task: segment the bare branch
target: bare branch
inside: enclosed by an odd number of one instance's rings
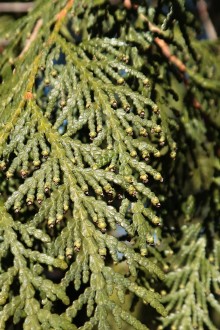
[[[41,19],[39,19],[36,24],[31,35],[29,39],[28,38],[26,44],[24,48],[19,56],[20,59],[26,52],[27,52],[31,45],[34,40],[36,39],[38,32],[40,29],[43,23],[43,20]]]
[[[154,41],[156,44],[160,49],[165,57],[173,64],[182,72],[184,72],[186,71],[186,67],[184,63],[174,55],[172,53],[168,44],[162,39],[158,37],[156,37],[155,36]],[[149,30],[152,32],[161,33],[162,31],[156,26],[150,22],[147,18],[147,17],[142,14],[140,14],[141,19],[147,22],[148,24]]]
[[[9,41],[5,39],[0,39],[0,47],[4,47],[2,48],[6,47],[9,43]]]
[[[206,2],[203,0],[199,0],[197,3],[197,7],[198,11],[201,21],[203,24],[206,34],[208,38],[208,39],[212,40],[216,40],[217,38],[217,34],[215,30],[214,26],[209,16],[209,15]]]
[[[0,3],[0,13],[11,13],[9,12],[17,13],[26,12],[33,8],[33,2],[29,2],[25,3],[19,2],[14,3],[2,2],[4,3]]]

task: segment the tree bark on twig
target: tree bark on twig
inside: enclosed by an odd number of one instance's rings
[[[197,3],[197,7],[200,19],[203,25],[208,39],[211,40],[216,40],[217,38],[217,34],[214,26],[209,16],[207,5],[208,4],[204,1],[206,0],[199,0]]]
[[[3,13],[19,13],[26,12],[33,8],[33,2],[29,2],[25,3],[19,2],[10,3],[6,2],[2,2],[1,4],[0,2],[0,14]]]
[[[19,56],[20,59],[26,52],[27,52],[31,45],[34,40],[36,39],[38,32],[42,26],[43,25],[43,21],[44,20],[40,19],[36,22],[36,24],[30,37],[27,39],[26,44],[24,48]]]

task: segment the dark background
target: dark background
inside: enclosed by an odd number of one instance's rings
[[[220,0],[206,0],[210,17],[212,22],[214,26],[218,36],[220,36]],[[4,1],[0,0],[0,4],[3,3],[8,2],[6,3],[19,2],[25,3],[32,2],[29,0],[23,0],[18,1],[14,0],[6,0]],[[190,7],[194,5],[194,9],[196,1],[194,0],[189,0],[187,1]],[[1,18],[1,14],[2,14],[0,9],[0,20]],[[19,16],[19,14],[14,14],[15,16]],[[49,0],[44,0],[47,1]],[[148,1],[150,0],[145,0]],[[124,0],[120,0],[122,1]]]

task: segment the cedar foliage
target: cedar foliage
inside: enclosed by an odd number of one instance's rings
[[[220,79],[219,44],[208,41],[197,41],[200,25],[193,14],[186,9],[184,0],[139,1],[128,8],[121,1],[98,0],[37,0],[33,9],[26,15],[14,21],[9,17],[1,18],[0,39],[6,38],[9,42],[0,59],[1,86],[0,127],[0,329],[115,329],[218,329],[220,323],[216,316],[219,311],[220,277],[219,271],[220,257],[219,229],[220,191],[220,141],[219,136],[220,120],[219,103]]]

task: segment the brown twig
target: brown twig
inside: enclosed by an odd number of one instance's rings
[[[176,56],[172,54],[169,46],[164,40],[158,37],[156,37],[155,36],[154,41],[156,44],[161,50],[164,56],[173,64],[182,72],[184,72],[186,71],[186,67],[184,63]],[[142,14],[140,14],[141,18],[148,23],[149,30],[152,32],[157,32],[155,33],[161,34],[162,32],[161,30],[147,19],[147,17]]]
[[[2,53],[5,48],[9,43],[9,41],[5,39],[0,39],[0,55]]]
[[[159,38],[160,37],[156,37],[154,40],[157,45],[161,50],[164,56],[173,64],[182,72],[184,72],[186,71],[186,67],[182,61],[176,56],[171,53],[169,46],[164,40]]]
[[[203,0],[199,0],[197,3],[197,7],[200,18],[201,21],[203,25],[207,36],[209,40],[216,40],[217,38],[217,34],[215,30],[214,26],[209,16],[209,15],[206,2]]]
[[[127,9],[131,9],[132,7],[131,0],[124,0],[124,5]]]
[[[9,41],[5,39],[0,39],[0,47],[4,47],[2,48],[6,47],[9,43]]]
[[[39,19],[36,24],[32,32],[31,36],[27,39],[26,44],[24,48],[20,54],[18,58],[20,58],[27,52],[31,45],[34,40],[36,39],[38,32],[40,29],[43,23],[43,20],[41,19]]]
[[[131,0],[124,0],[123,3],[124,7],[129,10],[130,9],[132,8],[137,9],[138,5],[134,4],[131,3]],[[112,5],[117,5],[121,3],[121,0],[109,0]]]
[[[0,13],[19,13],[26,12],[33,8],[33,2],[21,3],[23,2],[16,2],[12,3],[4,2],[2,3],[0,3]]]

